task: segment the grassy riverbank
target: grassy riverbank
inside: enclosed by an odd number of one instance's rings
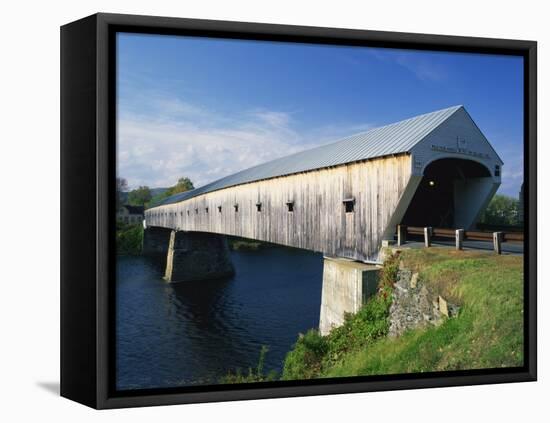
[[[293,349],[286,357],[282,379],[300,379],[364,375],[378,375],[402,373],[521,366],[523,362],[523,256],[498,256],[486,253],[468,252],[458,252],[449,249],[431,248],[432,249],[406,250],[401,255],[402,266],[420,273],[420,279],[431,292],[443,296],[461,307],[457,317],[446,319],[440,326],[423,329],[412,330],[397,338],[389,338],[385,336],[388,327],[389,291],[387,279],[395,274],[395,262],[390,262],[385,269],[382,289],[357,315],[348,317],[344,326],[334,330],[326,337],[319,336],[317,332],[311,331],[299,339]]]
[[[345,324],[323,337],[314,329],[300,336],[286,357],[281,375],[264,375],[262,371],[263,351],[258,367],[243,374],[233,374],[223,379],[225,383],[255,382],[275,379],[290,380],[367,375],[375,375],[522,366],[523,359],[523,257],[506,255],[499,256],[482,252],[469,252],[438,248],[407,250],[387,261],[381,275],[379,291],[357,314],[346,316]],[[398,337],[387,337],[393,292],[399,266],[419,273],[419,280],[435,298],[440,295],[460,308],[457,316],[444,319],[440,325],[411,330]]]
[[[394,257],[386,262],[381,274],[378,293],[356,314],[346,316],[344,325],[334,329],[326,336],[321,336],[317,330],[312,329],[298,339],[294,347],[286,356],[281,379],[285,380],[302,379],[308,379],[322,376],[326,371],[336,365],[350,354],[357,350],[366,350],[378,340],[386,336],[389,328],[388,316],[392,298],[392,286],[398,271],[398,259]]]

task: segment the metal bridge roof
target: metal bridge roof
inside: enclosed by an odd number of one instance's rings
[[[418,143],[437,127],[463,106],[460,105],[421,115],[354,135],[326,145],[303,151],[252,167],[225,177],[193,190],[173,195],[152,206],[176,203],[205,193],[233,186],[255,181],[349,163],[384,156],[408,152]]]

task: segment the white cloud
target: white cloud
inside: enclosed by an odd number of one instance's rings
[[[118,123],[118,175],[127,179],[130,189],[144,184],[153,187],[173,186],[179,177],[188,176],[197,187],[258,164],[333,141],[340,138],[368,130],[373,126],[367,123],[356,124],[344,123],[329,124],[304,132],[296,130],[292,114],[279,111],[260,110],[244,111],[236,116],[231,117],[208,111],[201,107],[168,98],[143,97],[148,99],[148,114],[122,113]],[[511,142],[499,150],[507,159],[502,170],[502,182],[499,192],[516,197],[523,179],[523,155],[516,152],[515,143]]]
[[[197,187],[249,167],[328,142],[342,135],[346,135],[366,129],[366,125],[337,125],[320,128],[305,135],[297,132],[293,127],[292,115],[284,112],[264,110],[244,111],[233,118],[208,111],[201,107],[183,102],[177,99],[148,97],[147,114],[121,113],[118,125],[118,175],[127,179],[130,189],[144,184],[153,187],[163,187],[173,185],[181,175],[189,177]]]
[[[284,128],[288,126],[290,122],[290,116],[286,113],[270,111],[260,111],[255,113],[255,115],[259,120],[264,122],[272,127],[280,128]]]

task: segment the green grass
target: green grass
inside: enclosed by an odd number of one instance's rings
[[[264,372],[264,364],[266,355],[270,349],[265,345],[261,347],[258,362],[256,368],[249,368],[247,372],[243,373],[239,368],[235,372],[231,372],[221,378],[219,383],[226,384],[261,382],[276,380],[278,376],[276,372],[272,371],[267,373]]]
[[[392,299],[392,287],[397,274],[399,261],[396,256],[387,261],[381,273],[378,293],[363,306],[359,312],[353,315],[346,315],[343,325],[334,329],[326,336],[321,336],[317,330],[311,330],[299,338],[294,347],[287,355],[285,359],[282,376],[282,380],[305,379],[319,377],[355,351],[369,348],[378,340],[386,336],[389,328],[389,310]]]
[[[391,297],[391,284],[388,279],[395,276],[396,262],[389,262],[383,271],[382,287],[377,295],[367,303],[356,316],[348,316],[343,327],[333,330],[327,337],[322,337],[315,331],[311,331],[297,341],[293,349],[286,357],[282,379],[392,374],[403,373],[521,366],[523,362],[523,256],[500,256],[484,253],[458,251],[436,248],[402,251],[400,258],[404,266],[420,273],[420,279],[431,293],[442,296],[461,307],[458,317],[446,320],[440,326],[410,331],[398,338],[386,338],[388,323],[387,315]]]

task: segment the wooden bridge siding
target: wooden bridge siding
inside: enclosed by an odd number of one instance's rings
[[[374,258],[378,252],[382,235],[411,175],[411,159],[409,155],[402,155],[282,177],[241,185],[201,195],[179,203],[162,206],[146,211],[147,225],[152,226],[162,226],[182,230],[211,232],[244,237],[322,252],[329,255],[367,260]],[[354,212],[346,214],[343,199],[355,197]],[[294,201],[294,213],[287,212],[287,201]],[[156,211],[168,212],[166,216],[150,216]],[[262,211],[257,213],[256,202],[262,202]],[[234,203],[240,206],[237,214],[234,209]],[[218,205],[222,205],[222,214],[218,212]]]

